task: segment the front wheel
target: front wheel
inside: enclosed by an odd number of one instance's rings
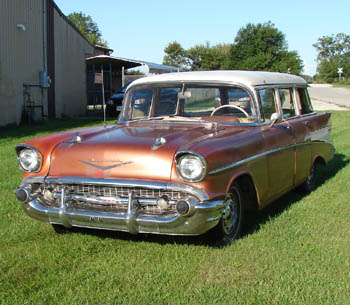
[[[218,225],[214,228],[212,237],[215,238],[215,243],[220,246],[224,246],[230,244],[239,237],[242,231],[244,219],[244,213],[243,194],[239,187],[236,183],[231,186],[230,191],[227,195],[225,200],[226,204],[223,213],[222,217]]]

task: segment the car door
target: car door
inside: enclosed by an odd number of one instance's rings
[[[261,128],[261,133],[264,140],[266,154],[268,174],[268,186],[269,184],[268,195],[269,201],[277,197],[291,188],[293,184],[295,159],[294,149],[295,141],[293,128],[288,121],[279,122],[271,125],[270,118],[273,113],[279,112],[278,101],[277,97],[278,91],[273,88],[268,88],[264,89],[258,90],[258,94],[262,112],[261,116],[264,121],[270,124],[264,124]]]
[[[311,166],[311,143],[309,135],[311,130],[310,120],[310,116],[302,115],[300,104],[299,95],[296,88],[292,88],[279,88],[279,95],[281,103],[281,108],[283,115],[283,117],[293,130],[295,141],[295,164],[293,185],[297,185],[303,182],[309,174]]]

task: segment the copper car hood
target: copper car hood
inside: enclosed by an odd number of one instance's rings
[[[151,122],[136,122],[129,124],[120,124],[102,129],[98,132],[88,133],[78,137],[79,133],[73,138],[57,145],[51,156],[51,163],[49,175],[58,177],[67,176],[110,178],[164,180],[170,180],[174,155],[180,149],[189,149],[198,142],[211,137],[218,130],[213,128],[213,124],[155,122]]]

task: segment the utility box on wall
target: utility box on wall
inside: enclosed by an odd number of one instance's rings
[[[49,75],[45,71],[41,71],[40,74],[40,86],[43,88],[49,88],[51,84],[51,79]]]

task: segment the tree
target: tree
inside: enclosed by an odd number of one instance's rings
[[[265,23],[253,24],[249,23],[244,27],[239,30],[230,50],[228,67],[232,69],[245,70],[257,70],[272,71],[287,72],[297,74],[301,73],[303,66],[302,61],[296,51],[288,51],[288,46],[284,34],[275,27],[270,21]]]
[[[70,22],[72,22],[77,28],[92,44],[96,45],[106,46],[107,48],[107,43],[106,41],[102,39],[102,35],[98,27],[98,26],[89,15],[85,15],[84,13],[80,12],[73,12],[67,16]]]
[[[345,76],[350,76],[350,36],[343,33],[337,33],[339,34],[328,36],[324,36],[318,39],[317,43],[313,44],[318,52],[317,60],[318,62],[317,73],[318,71],[318,78],[322,80],[330,83],[338,79],[338,68],[342,68]]]
[[[248,70],[259,70],[285,72],[296,74],[300,74],[303,67],[302,61],[296,51],[288,51],[288,47],[283,33],[276,28],[271,22],[261,24],[249,24],[245,27],[239,30],[233,44],[218,44],[211,47],[210,43],[196,45],[190,49],[186,50],[176,41],[169,44],[164,50],[166,54],[162,63],[190,70],[223,70],[227,69]]]
[[[209,43],[197,45],[187,50],[186,50],[177,42],[175,41],[168,44],[168,46],[163,50],[166,54],[163,59],[163,64],[169,65],[181,68],[183,70],[215,70],[224,69],[227,61],[227,58],[230,47],[230,45],[226,44],[220,44],[212,46]]]
[[[167,47],[163,50],[166,54],[163,59],[163,64],[172,66],[177,67],[182,69],[186,69],[187,63],[185,55],[186,53],[183,47],[178,42],[174,41],[174,42],[169,43]]]
[[[226,66],[230,45],[224,44],[219,44],[211,47],[208,41],[205,45],[197,45],[187,50],[186,53],[187,61],[190,67],[190,70],[221,70],[226,68]]]

